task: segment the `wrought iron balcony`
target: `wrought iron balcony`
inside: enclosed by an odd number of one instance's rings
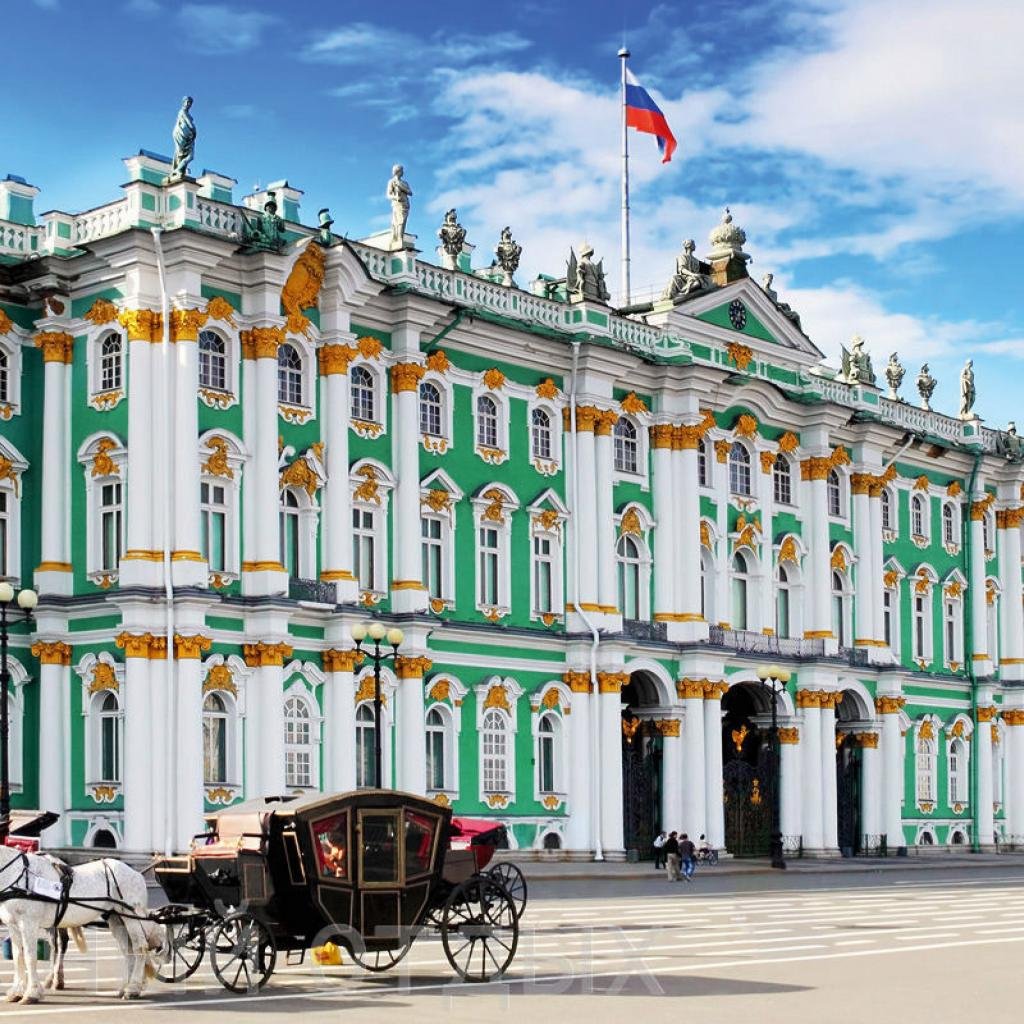
[[[643,641],[667,641],[667,624],[663,622],[656,622],[643,620],[623,619],[623,633],[631,638]]]
[[[336,604],[336,588],[333,583],[312,579],[293,577],[289,581],[289,597],[293,600],[327,604],[332,606]]]
[[[737,652],[784,657],[820,657],[825,655],[825,642],[821,639],[782,638],[751,631],[726,629],[712,624],[709,628],[709,645],[729,648]]]

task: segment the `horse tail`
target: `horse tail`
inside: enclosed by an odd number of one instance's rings
[[[79,952],[84,954],[89,950],[86,942],[83,928],[78,926],[67,929],[67,931],[73,939]]]

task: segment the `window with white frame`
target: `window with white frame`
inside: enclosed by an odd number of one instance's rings
[[[280,561],[290,577],[300,577],[302,534],[299,499],[294,488],[286,488],[281,492],[279,533],[280,541]]]
[[[613,429],[614,457],[614,467],[616,471],[624,473],[635,474],[639,473],[639,445],[637,429],[630,419],[621,415],[616,422]]]
[[[478,530],[478,604],[494,606],[499,605],[501,562],[501,536],[498,527],[491,525],[481,525]]]
[[[983,517],[983,545],[986,553],[994,551],[993,535],[993,530],[994,520],[990,512],[986,512]]]
[[[125,549],[125,523],[123,477],[127,452],[113,436],[101,433],[86,441],[78,451],[78,459],[83,471],[86,497],[86,559],[87,571],[94,580],[115,574],[118,570],[118,562]]]
[[[707,621],[714,621],[714,583],[715,577],[713,556],[707,547],[702,547],[701,552],[700,578],[701,590],[701,615]]]
[[[962,651],[962,602],[957,598],[946,595],[943,599],[943,625],[945,649],[945,660],[948,665],[952,663],[962,664],[963,660]]]
[[[948,776],[949,804],[964,804],[968,802],[968,750],[967,745],[963,739],[955,736],[949,745],[948,758]]]
[[[7,403],[10,399],[11,388],[10,387],[10,367],[8,354],[0,348],[0,402]]]
[[[993,736],[993,741],[991,745],[992,759],[993,800],[994,804],[1001,805],[1004,801],[1004,767],[1003,746],[997,731]]]
[[[536,460],[549,461],[553,460],[553,435],[551,417],[547,410],[540,408],[534,408],[531,413],[531,443],[532,457]]]
[[[438,706],[434,706],[427,713],[425,722],[426,736],[426,761],[427,791],[432,792],[444,791],[453,788],[450,784],[450,775],[448,767],[448,749],[449,745],[447,713]]]
[[[881,506],[881,518],[883,530],[894,530],[893,498],[892,492],[888,488],[884,488],[881,492],[880,496]]]
[[[124,344],[122,336],[116,332],[104,334],[99,340],[98,349],[99,355],[96,391],[112,391],[121,388],[123,383],[123,366]]]
[[[733,442],[728,453],[729,489],[731,494],[746,496],[751,495],[751,478],[750,455],[746,447],[740,442]]]
[[[791,584],[788,570],[785,565],[779,565],[777,572],[776,610],[775,623],[775,631],[777,636],[781,638],[787,638],[791,636]]]
[[[122,485],[119,480],[109,480],[99,484],[98,491],[99,559],[97,567],[100,571],[116,572],[122,551],[124,533],[123,494]]]
[[[353,568],[360,590],[376,590],[378,580],[377,559],[376,513],[368,509],[356,507],[352,509],[353,532]]]
[[[919,538],[923,538],[927,537],[927,524],[926,501],[919,493],[912,496],[910,505],[911,531],[912,535]]]
[[[849,640],[849,598],[847,585],[843,573],[833,570],[831,577],[832,599],[832,632],[840,647],[848,646]]]
[[[707,442],[705,438],[701,437],[698,443],[697,453],[698,471],[698,486],[705,487],[709,486],[709,466]]]
[[[286,699],[284,706],[285,784],[289,788],[312,788],[315,784],[316,749],[314,716],[307,701],[295,694]]]
[[[93,764],[90,773],[92,783],[111,783],[116,784],[121,783],[123,735],[123,716],[117,694],[110,690],[101,690],[91,697],[90,708],[93,730]]]
[[[278,366],[278,401],[284,404],[297,405],[303,404],[303,369],[302,358],[295,346],[289,343],[279,345],[277,354]]]
[[[476,431],[477,435],[477,446],[485,448],[495,449],[500,448],[499,409],[497,401],[491,395],[480,395],[477,399],[476,407],[477,417]]]
[[[561,753],[562,723],[560,717],[553,712],[546,712],[540,716],[537,727],[537,788],[540,793],[545,794],[562,791],[561,776]]]
[[[843,517],[843,504],[842,481],[840,475],[837,470],[833,469],[828,472],[826,483],[828,514],[832,517]]]
[[[539,614],[550,614],[556,612],[554,587],[555,577],[555,561],[557,550],[556,538],[549,533],[538,533],[533,535],[533,611]]]
[[[732,620],[731,625],[734,630],[747,630],[749,621],[749,601],[750,579],[749,566],[747,556],[743,552],[737,551],[733,556],[731,564]]]
[[[424,381],[419,384],[419,407],[420,433],[433,437],[444,437],[444,411],[441,390],[434,382]]]
[[[913,659],[929,661],[929,647],[930,617],[929,613],[930,595],[926,593],[914,593],[913,597],[912,618],[912,639]]]
[[[942,510],[943,543],[947,546],[955,546],[958,542],[956,516],[956,511],[952,502],[948,502],[943,505]]]
[[[773,494],[775,503],[783,505],[793,505],[791,464],[786,456],[780,453],[776,457],[773,467]]]
[[[481,734],[481,775],[484,791],[490,793],[502,793],[510,791],[509,760],[510,740],[507,716],[500,710],[492,708],[484,712]]]
[[[921,803],[934,803],[936,796],[936,745],[934,740],[918,735],[916,742],[915,757],[916,779],[916,802]]]
[[[202,713],[203,759],[204,783],[209,785],[229,783],[229,760],[228,753],[230,714],[226,695],[216,692],[209,692],[204,699]]]
[[[371,788],[379,784],[375,777],[375,741],[374,716],[370,705],[364,702],[360,704],[356,711],[355,721],[356,737],[356,788]]]
[[[894,588],[886,588],[883,592],[883,633],[885,643],[899,659],[899,612],[898,591]]]
[[[202,480],[200,486],[200,537],[201,553],[211,572],[223,572],[228,570],[227,555],[227,528],[229,509],[227,487],[223,482],[211,480]]]
[[[433,599],[445,599],[445,563],[443,537],[444,525],[440,517],[430,516],[422,516],[421,524],[422,581],[427,588],[429,596]]]
[[[350,415],[352,419],[368,422],[376,422],[376,382],[373,374],[366,366],[354,366],[350,373]]]
[[[15,499],[12,489],[0,487],[0,576],[6,577],[18,575],[14,562],[15,547],[13,543],[13,528],[12,521]]]
[[[219,391],[228,391],[228,374],[226,342],[216,331],[204,330],[199,333],[198,342],[199,370],[199,383],[202,388]]]
[[[639,620],[645,617],[645,568],[646,560],[641,540],[632,534],[623,534],[617,543],[616,552],[618,575],[618,587],[619,609],[625,620]]]

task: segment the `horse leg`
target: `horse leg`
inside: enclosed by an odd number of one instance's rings
[[[66,953],[69,945],[69,933],[67,928],[56,928],[52,944],[53,950],[53,965],[51,973],[52,988],[56,990],[63,990],[65,987],[64,966]]]
[[[121,985],[116,994],[116,998],[123,998],[127,987],[128,981],[130,948],[125,927],[119,915],[112,914],[108,920],[109,929],[116,942],[122,958],[122,974]]]
[[[47,929],[50,940],[52,952],[51,963],[50,969],[42,983],[42,987],[44,990],[57,988],[57,982],[59,955],[58,948],[60,929],[55,925]]]
[[[39,932],[39,923],[36,917],[30,913],[23,916],[20,927],[26,978],[26,982],[21,1002],[27,1004],[39,1002],[42,997],[38,976],[37,951],[37,940]]]
[[[148,942],[140,922],[130,918],[125,918],[123,923],[126,931],[128,955],[127,961],[130,965],[124,992],[124,999],[135,999],[140,997],[145,981],[144,971],[148,958]]]
[[[25,980],[25,971],[23,955],[23,948],[19,925],[19,918],[12,916],[7,919],[9,935],[12,947],[12,957],[14,969],[14,977],[11,985],[6,994],[6,1001],[15,1002],[19,1000],[24,992]]]

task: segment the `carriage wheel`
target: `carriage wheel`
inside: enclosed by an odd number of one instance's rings
[[[468,982],[485,982],[504,974],[513,960],[518,943],[519,925],[514,901],[503,885],[485,874],[472,878],[456,887],[449,896],[442,914],[441,936],[446,956],[456,973]]]
[[[263,987],[273,972],[276,961],[276,945],[267,927],[247,913],[239,912],[226,917],[215,927],[210,944],[210,963],[216,977],[227,990],[237,993],[251,993]]]
[[[503,885],[511,897],[515,906],[517,918],[521,917],[527,903],[527,884],[523,873],[519,867],[513,863],[507,862],[502,862],[489,869],[486,874]]]
[[[206,947],[205,931],[193,916],[176,922],[167,922],[165,926],[170,952],[170,959],[159,967],[156,976],[157,980],[166,983],[175,983],[183,981],[195,973],[201,964]]]
[[[398,964],[409,951],[412,945],[411,937],[403,946],[390,950],[370,950],[366,949],[359,951],[353,949],[349,951],[353,962],[365,970],[377,973],[389,970]]]

